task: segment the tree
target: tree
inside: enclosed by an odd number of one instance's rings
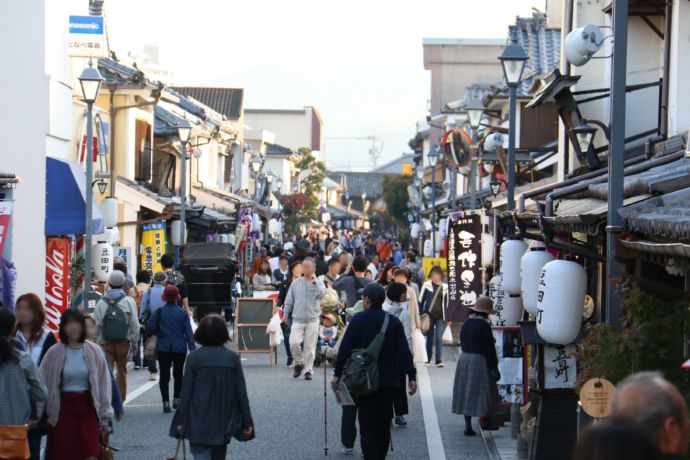
[[[409,199],[407,188],[412,182],[411,176],[387,175],[383,177],[382,187],[383,199],[386,205],[387,213],[390,218],[400,224],[407,225],[406,215],[409,211],[407,203]]]
[[[299,148],[299,159],[295,165],[303,178],[301,181],[301,193],[296,193],[282,197],[283,210],[286,218],[286,229],[293,234],[296,233],[299,225],[308,222],[312,219],[318,219],[319,197],[326,174],[327,168],[325,163],[317,159],[309,148]],[[308,171],[310,173],[304,177],[304,171]]]

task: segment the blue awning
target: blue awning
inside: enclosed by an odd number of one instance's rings
[[[80,235],[85,234],[85,194],[87,189],[85,173],[79,164],[52,157],[46,157],[46,208],[45,235]],[[99,234],[104,232],[103,218],[99,206],[94,198],[92,207],[93,223],[93,234]],[[92,192],[89,186],[89,192]]]

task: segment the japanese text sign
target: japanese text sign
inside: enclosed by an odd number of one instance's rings
[[[469,314],[469,308],[475,304],[477,298],[482,292],[481,247],[482,224],[480,214],[463,216],[452,224],[448,241],[448,281],[449,297],[447,319],[456,322],[463,322]]]

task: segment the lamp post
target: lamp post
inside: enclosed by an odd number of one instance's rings
[[[180,195],[180,219],[181,223],[180,228],[180,245],[183,245],[185,241],[186,223],[186,216],[187,170],[187,161],[188,157],[187,152],[187,146],[191,132],[191,126],[185,118],[182,123],[178,122],[177,125],[178,138],[181,144],[181,172]]]
[[[87,106],[86,153],[85,164],[86,162],[86,177],[85,220],[84,269],[86,286],[85,287],[86,292],[91,292],[92,268],[92,263],[91,259],[92,255],[93,219],[92,211],[93,203],[93,195],[92,191],[93,179],[93,105],[98,95],[103,79],[97,68],[94,68],[92,60],[90,58],[88,67],[84,69],[79,78],[83,98]],[[84,296],[83,310],[87,309],[87,297]]]
[[[432,168],[432,191],[431,195],[432,199],[432,236],[431,234],[432,242],[432,257],[436,257],[436,209],[435,205],[436,197],[436,193],[435,172],[437,163],[440,156],[439,148],[437,145],[433,145],[427,155],[429,163]]]
[[[517,44],[517,37],[514,29],[511,39],[511,44],[506,47],[499,59],[501,63],[505,79],[509,87],[509,137],[508,160],[508,192],[507,207],[509,211],[514,210],[515,206],[514,198],[515,184],[515,144],[516,106],[517,88],[520,83],[526,62],[528,57],[520,45]]]
[[[484,112],[485,108],[481,100],[475,96],[468,103],[466,110],[469,124],[472,130],[472,139],[473,147],[476,149],[478,135],[478,131],[481,119]],[[478,151],[475,150],[471,163],[470,180],[470,209],[472,210],[476,209],[476,185],[477,177],[478,155]]]

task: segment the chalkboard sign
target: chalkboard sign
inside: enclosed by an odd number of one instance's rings
[[[268,325],[274,313],[274,299],[241,298],[237,300],[236,318],[236,322],[239,326],[244,325]]]
[[[269,342],[269,334],[266,333],[266,326],[242,326],[238,328],[238,332],[236,336],[237,350],[239,353],[244,352],[255,352],[260,351],[265,352],[271,349]]]
[[[269,365],[276,350],[270,346],[269,336],[266,332],[266,328],[272,317],[275,312],[274,299],[241,298],[237,299],[236,316],[236,332],[235,337],[237,345],[237,351],[239,354],[246,353],[269,353]]]

